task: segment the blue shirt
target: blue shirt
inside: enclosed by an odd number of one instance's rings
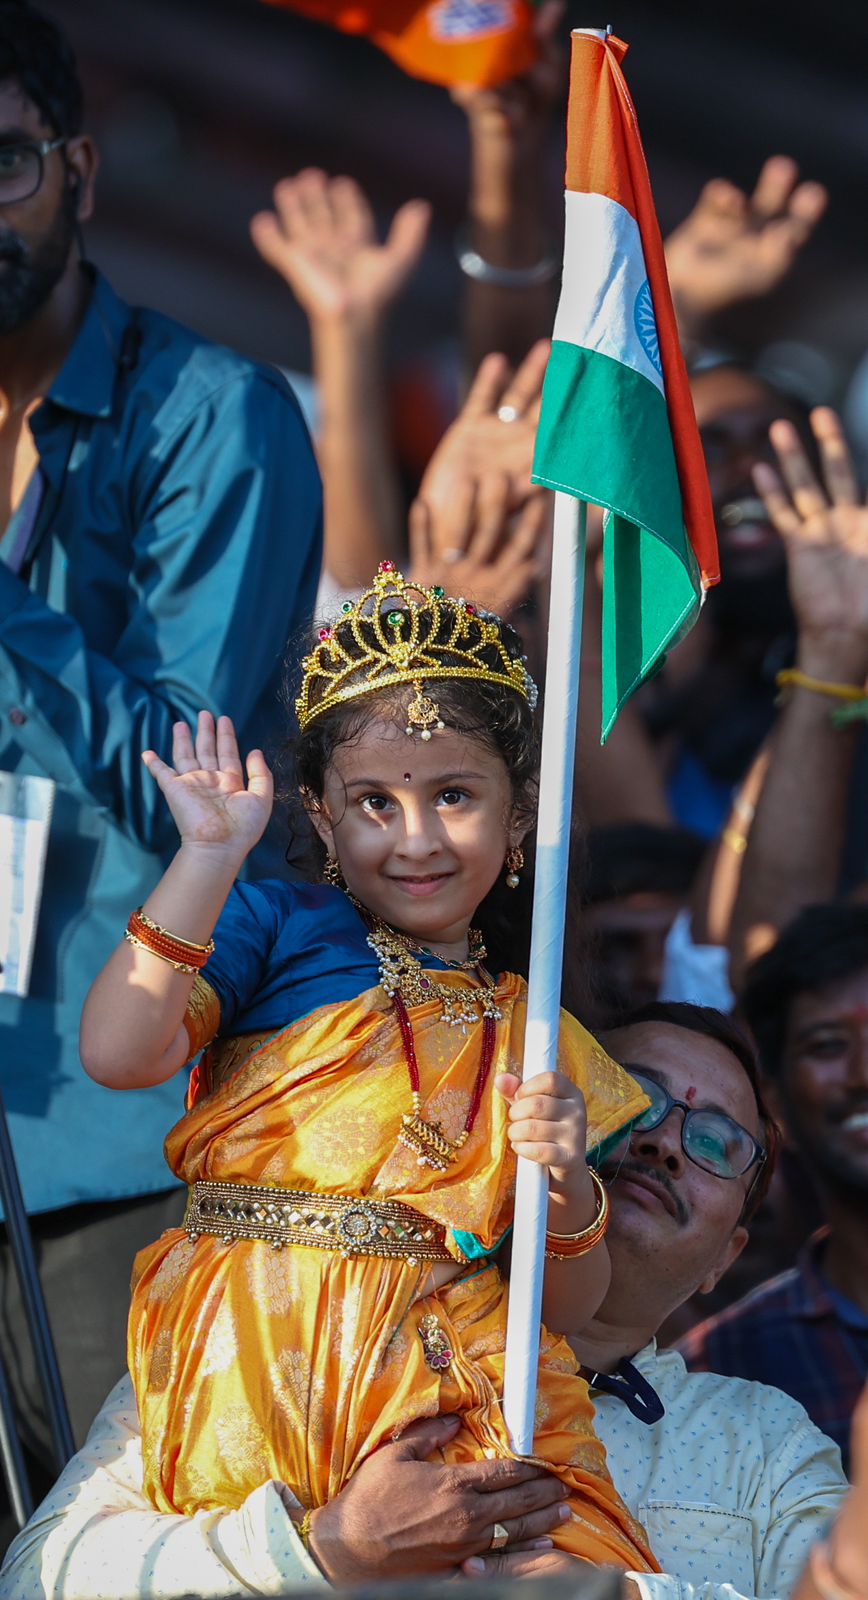
[[[251,363],[150,310],[132,311],[97,274],[84,323],[50,394],[31,419],[45,485],[20,576],[0,558],[0,769],[51,776],[57,786],[29,997],[0,996],[0,1082],[30,1210],[152,1192],[173,1182],[161,1154],[165,1132],[182,1110],[182,1083],[128,1093],[107,1090],[86,1078],[77,1056],[80,1015],[87,989],[178,845],[170,813],[139,757],[146,746],[170,757],[172,723],[206,708],[234,716],[242,750],[279,743],[285,720],[277,699],[286,644],[312,612],[321,558],[321,486],[309,438],[292,394],[277,370]],[[282,840],[274,836],[253,871],[280,871]],[[0,555],[15,549],[20,526],[13,516]]]

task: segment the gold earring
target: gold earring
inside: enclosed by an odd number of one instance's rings
[[[524,854],[521,846],[514,846],[509,849],[506,855],[505,862],[507,869],[506,886],[511,889],[516,889],[519,884],[519,873],[524,864]]]
[[[345,880],[339,862],[336,858],[328,856],[322,870],[323,881],[331,886],[342,889],[346,887]]]

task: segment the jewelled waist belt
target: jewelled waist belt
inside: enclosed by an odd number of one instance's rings
[[[239,1239],[260,1239],[276,1247],[302,1246],[339,1251],[343,1257],[368,1256],[403,1259],[413,1266],[421,1260],[455,1261],[445,1246],[446,1228],[398,1202],[343,1195],[329,1195],[228,1182],[199,1180],[190,1187],[183,1226],[193,1240],[202,1234],[215,1235],[227,1243]]]

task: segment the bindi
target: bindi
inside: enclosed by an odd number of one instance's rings
[[[686,1099],[689,1104],[693,1103],[696,1097],[697,1091],[695,1087],[691,1086],[686,1091]]]
[[[403,776],[405,783],[409,783],[411,780],[411,776],[412,776],[410,772],[404,772]]]

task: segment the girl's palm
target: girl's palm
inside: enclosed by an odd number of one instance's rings
[[[172,766],[162,761],[153,750],[144,752],[143,760],[166,798],[183,842],[237,848],[242,859],[260,839],[268,823],[273,803],[273,778],[260,750],[253,750],[248,757],[246,783],[232,720],[221,716],[216,724],[211,713],[203,711],[199,716],[195,744],[189,727],[184,723],[174,724]]]

